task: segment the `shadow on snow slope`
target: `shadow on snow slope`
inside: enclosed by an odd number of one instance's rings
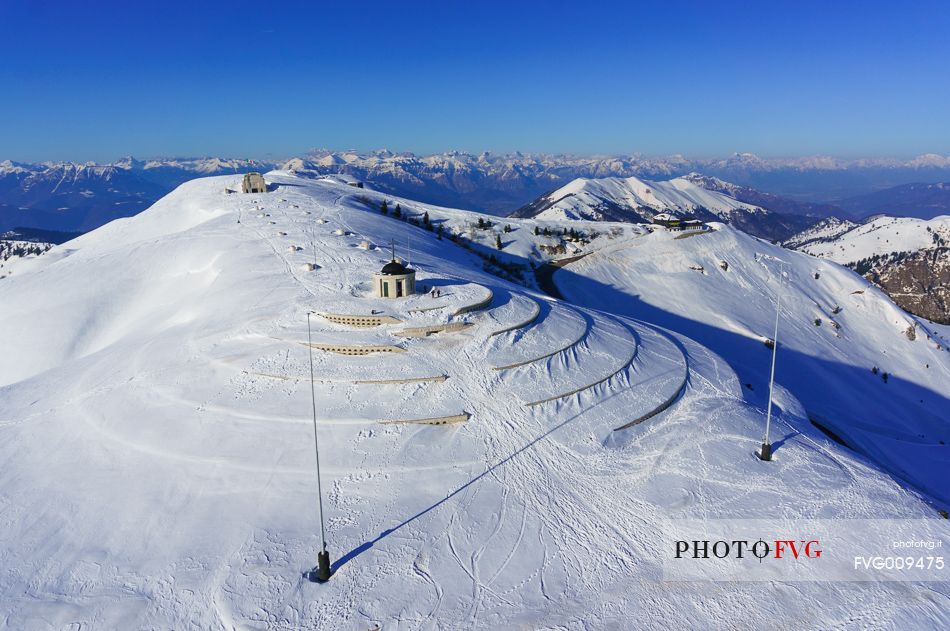
[[[950,503],[950,451],[950,397],[894,375],[885,383],[867,369],[808,354],[783,346],[780,340],[776,370],[776,384],[785,388],[813,415],[886,472],[913,485],[943,503]],[[765,409],[768,399],[768,375],[771,353],[761,340],[745,336],[658,308],[637,295],[628,293],[562,267],[554,274],[554,281],[572,295],[580,306],[596,308],[633,317],[664,327],[693,339],[719,355],[734,369],[742,383],[751,383],[754,389],[743,388],[743,397],[748,404]],[[908,440],[908,433],[893,432],[893,425],[914,427],[914,440]]]
[[[892,374],[887,384],[871,373],[870,367],[859,367],[808,354],[784,346],[780,343],[776,371],[776,384],[788,390],[824,426],[843,438],[845,442],[889,474],[913,485],[945,505],[950,503],[950,454],[945,452],[950,444],[950,400],[947,396]],[[548,286],[556,290],[555,295],[566,293],[557,287],[567,288],[578,305],[636,318],[677,332],[695,340],[720,356],[731,366],[744,384],[751,384],[753,388],[742,388],[745,402],[764,411],[768,400],[768,374],[771,354],[759,338],[752,338],[662,309],[633,294],[572,271],[569,267],[548,264],[539,268],[542,273],[550,271]],[[505,260],[530,268],[530,261],[520,256],[506,253]],[[480,244],[472,244],[474,252],[486,255],[493,250]],[[819,430],[809,423],[798,430],[819,435]],[[909,431],[893,431],[895,427],[914,430],[912,439]],[[773,411],[782,415],[781,405],[773,405]],[[771,336],[771,331],[760,331],[763,338]]]

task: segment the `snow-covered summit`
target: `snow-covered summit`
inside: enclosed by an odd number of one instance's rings
[[[834,240],[860,225],[851,221],[834,217],[830,217],[821,220],[799,233],[784,241],[783,245],[788,248],[802,250],[810,244]]]
[[[821,224],[788,240],[784,245],[816,256],[848,265],[883,289],[900,305],[908,311],[936,322],[950,322],[950,216],[941,216],[928,220],[903,217],[879,216],[859,225],[848,222]]]
[[[197,628],[475,628],[628,626],[630,610],[657,626],[740,626],[779,607],[807,626],[846,626],[866,604],[893,627],[940,626],[947,619],[942,607],[946,585],[910,583],[826,584],[664,583],[665,538],[696,518],[760,516],[764,506],[784,517],[934,517],[924,466],[940,461],[926,452],[937,432],[919,416],[888,428],[851,426],[832,415],[826,420],[864,448],[892,452],[890,460],[842,449],[808,423],[804,396],[791,372],[781,372],[776,462],[765,464],[753,457],[763,426],[762,381],[683,333],[684,320],[719,317],[744,338],[749,362],[759,359],[767,287],[746,256],[759,242],[727,228],[683,239],[619,224],[571,224],[589,239],[582,265],[637,254],[654,279],[636,286],[597,285],[601,309],[558,301],[487,272],[533,261],[557,223],[515,218],[486,227],[486,216],[428,205],[327,179],[271,172],[269,193],[239,195],[239,174],[189,181],[136,217],[117,220],[21,265],[0,283],[0,461],[4,462],[0,482],[0,609],[10,627]],[[894,337],[901,312],[874,290],[847,293],[859,279],[836,266],[827,286],[807,287],[819,310],[845,292],[841,334],[850,344],[814,347],[798,333],[787,355],[832,347],[856,367],[872,359],[864,335],[883,337],[880,350],[902,349],[891,385],[858,385],[858,395],[892,387],[893,405],[910,402],[907,380],[918,377],[921,410],[932,410],[932,383],[910,368],[929,360],[935,375],[947,366],[930,341]],[[307,315],[311,311],[317,417],[328,541],[336,573],[325,586],[305,580],[320,546],[315,483]],[[400,302],[375,297],[371,275],[389,260],[391,243],[411,262],[423,291]],[[623,307],[632,286],[640,301],[664,302],[670,318]],[[916,456],[912,479],[922,493],[881,471]],[[725,284],[707,285],[733,241],[739,245]],[[351,326],[352,317],[391,318],[374,326]],[[829,369],[825,390],[849,386]],[[432,230],[405,220],[428,216]],[[741,299],[715,303],[716,290]]]
[[[902,252],[910,252],[937,247],[941,243],[950,243],[950,216],[943,216],[928,220],[904,217],[893,217],[881,216],[862,224],[847,222],[828,222],[789,240],[786,246],[841,263],[850,263],[873,256]]]
[[[643,180],[636,177],[595,179],[579,178],[543,197],[519,212],[517,216],[535,216],[541,219],[553,220],[636,221],[650,221],[656,213],[666,213],[682,216],[700,213],[727,220],[737,213],[766,213],[762,208],[740,202],[731,197],[700,187],[685,177],[664,181]]]

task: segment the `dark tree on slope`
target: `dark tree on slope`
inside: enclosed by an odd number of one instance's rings
[[[393,213],[395,217],[400,218],[402,217],[402,211],[401,206],[397,203]]]
[[[388,204],[386,200],[385,200],[381,203],[380,210],[381,214],[386,215],[388,214]]]

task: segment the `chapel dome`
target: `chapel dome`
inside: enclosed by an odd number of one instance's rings
[[[412,272],[402,264],[394,260],[393,260],[383,266],[380,273],[386,275],[400,275]]]

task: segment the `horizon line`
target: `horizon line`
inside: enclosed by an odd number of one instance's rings
[[[706,162],[741,157],[753,158],[765,162],[785,162],[809,160],[831,160],[843,163],[874,162],[890,162],[909,163],[925,158],[939,158],[950,168],[950,152],[946,155],[936,152],[926,152],[907,157],[884,155],[852,157],[824,153],[792,155],[762,155],[751,152],[734,152],[726,154],[694,156],[682,153],[652,154],[628,152],[512,151],[498,151],[488,150],[474,151],[455,149],[425,152],[384,148],[363,150],[351,148],[342,149],[312,148],[302,153],[277,155],[269,154],[248,157],[232,154],[159,154],[147,155],[140,158],[131,153],[106,161],[91,159],[50,159],[35,161],[10,158],[0,158],[0,163],[28,165],[63,164],[113,166],[122,161],[129,160],[144,162],[154,160],[209,160],[213,159],[240,160],[277,163],[297,159],[306,159],[315,154],[339,155],[344,154],[356,154],[362,156],[385,154],[421,157],[450,155],[510,157],[518,156],[529,157],[559,157],[579,159],[592,159],[628,158],[644,160],[660,160],[679,159],[690,162]]]

